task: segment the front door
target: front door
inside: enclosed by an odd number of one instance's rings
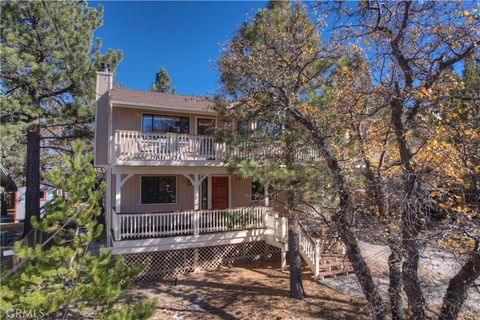
[[[228,197],[229,193],[228,184],[228,177],[212,177],[212,209],[224,209],[228,208]]]

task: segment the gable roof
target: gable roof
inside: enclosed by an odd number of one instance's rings
[[[186,110],[214,112],[214,102],[207,97],[183,95],[144,91],[122,88],[114,88],[110,90],[110,100],[115,104],[121,104],[145,106],[156,107],[163,107]]]

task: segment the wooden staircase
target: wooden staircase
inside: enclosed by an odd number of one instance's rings
[[[345,256],[345,250],[343,244],[337,241],[335,235],[331,234],[326,228],[316,235],[321,237],[313,237],[311,233],[306,229],[302,223],[299,223],[300,227],[299,233],[300,251],[302,258],[312,271],[314,275],[315,280],[320,281],[326,278],[335,278],[341,276],[345,276],[353,272],[353,268]],[[267,224],[274,230],[271,241],[266,242],[282,249],[282,268],[286,268],[286,253],[288,249],[287,219],[275,216],[274,220]]]
[[[339,243],[332,237],[326,237],[328,233],[324,232],[322,238],[313,238],[301,222],[300,224],[300,249],[302,256],[313,271],[315,280],[320,281],[326,278],[335,278],[339,276],[345,276],[354,271],[350,263],[346,258],[344,254],[344,248],[343,244]],[[316,247],[314,251],[314,255],[309,254],[309,247],[314,243]]]
[[[316,277],[317,280],[323,280],[326,278],[335,278],[339,276],[345,276],[349,274],[349,273],[353,273],[353,268],[350,263],[345,257],[333,254],[331,255],[322,255],[320,263],[320,268],[319,273]]]

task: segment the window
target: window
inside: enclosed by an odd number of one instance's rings
[[[269,135],[272,135],[277,134],[281,132],[279,125],[269,122],[262,120],[258,120],[256,126],[257,130],[265,133]]]
[[[215,125],[215,120],[213,119],[197,119],[197,133],[200,135],[211,135],[214,133]]]
[[[176,176],[145,176],[141,178],[141,203],[145,204],[176,203]]]
[[[249,133],[250,129],[250,125],[248,121],[238,121],[237,124],[237,132],[238,134],[247,135]]]
[[[265,190],[263,185],[258,181],[252,181],[251,184],[251,200],[263,200],[265,196]]]
[[[164,116],[160,115],[143,114],[142,124],[143,132],[169,133],[186,133],[188,134],[190,130],[189,126],[190,124],[189,117]]]

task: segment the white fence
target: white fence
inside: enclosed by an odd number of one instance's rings
[[[162,213],[121,213],[116,215],[114,230],[116,240],[126,239],[191,235],[207,233],[265,228],[265,224],[268,207],[253,207],[249,208],[241,208],[218,210],[207,210],[176,212]]]

